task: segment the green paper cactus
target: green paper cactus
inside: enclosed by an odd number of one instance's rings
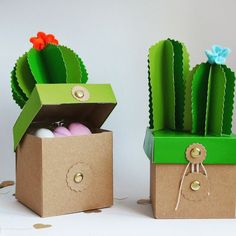
[[[36,37],[31,38],[30,40],[33,44],[33,48],[32,48],[22,56],[18,59],[15,65],[11,74],[11,85],[13,97],[17,104],[22,108],[28,99],[36,83],[42,84],[43,83],[86,83],[88,79],[87,71],[83,62],[79,56],[74,52],[70,49],[62,45],[58,45],[58,41],[50,34],[46,35],[44,32],[39,32]]]
[[[213,46],[213,52],[206,51],[208,58],[208,62],[196,66],[189,75],[186,87],[186,99],[191,98],[191,102],[186,104],[186,121],[189,130],[194,133],[205,135],[231,135],[234,98],[234,94],[235,74],[226,65],[220,64],[225,62],[225,59],[229,52],[229,49],[226,49],[217,46]],[[223,59],[216,54],[214,58],[214,52],[216,47],[218,47],[218,52],[223,55]]]
[[[230,50],[216,45],[212,46],[212,51],[207,50],[206,54],[208,58],[208,62],[199,64],[189,71],[189,57],[186,48],[183,43],[171,39],[167,39],[159,42],[149,49],[148,67],[149,105],[149,124],[151,129],[158,130],[172,130],[188,132],[203,135],[231,135],[234,98],[235,73],[224,64]]]
[[[159,42],[149,49],[148,65],[149,71],[149,118],[150,128],[157,130],[167,129],[176,130],[184,130],[184,102],[185,81],[189,71],[189,55],[183,43],[171,39],[167,39]]]

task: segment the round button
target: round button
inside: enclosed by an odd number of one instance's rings
[[[201,144],[197,143],[192,143],[194,144],[189,145],[186,150],[185,154],[188,161],[193,164],[197,164],[201,163],[205,160],[206,156],[206,151],[205,147]]]
[[[190,186],[193,191],[198,191],[200,188],[200,182],[196,180],[192,182]]]
[[[84,87],[80,86],[74,86],[71,91],[72,92],[72,96],[77,100],[81,102],[83,102],[87,101],[90,97],[90,95],[88,89]]]
[[[181,193],[185,199],[192,201],[200,201],[208,197],[209,196],[210,188],[208,179],[204,174],[195,172],[192,172],[185,176],[184,179]]]
[[[73,191],[78,192],[82,192],[92,187],[94,185],[91,185],[92,181],[94,180],[94,176],[93,172],[91,168],[87,163],[82,162],[78,162],[69,168],[66,174],[66,178],[67,186]]]
[[[201,149],[197,147],[196,147],[192,149],[190,153],[193,158],[197,158],[197,157],[201,156]]]
[[[74,179],[75,184],[76,183],[80,183],[83,179],[83,174],[79,172],[80,173],[75,174]]]
[[[79,90],[75,91],[75,96],[79,98],[80,99],[84,97],[84,92],[82,90]]]

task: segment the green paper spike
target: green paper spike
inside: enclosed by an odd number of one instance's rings
[[[184,130],[186,131],[190,131],[192,128],[192,111],[191,113],[192,108],[191,99],[188,98],[192,98],[191,97],[192,81],[193,75],[195,72],[198,66],[195,66],[189,73],[185,82],[185,100],[184,117]]]
[[[225,97],[224,105],[223,124],[223,130],[222,132],[227,135],[230,135],[232,132],[232,122],[234,103],[234,98],[235,80],[235,76],[234,72],[225,65],[222,65],[226,78]]]
[[[18,59],[16,66],[15,76],[19,86],[22,90],[26,97],[29,97],[34,87],[35,83],[35,81],[30,69],[29,66],[27,59],[27,54],[26,52],[23,56]]]
[[[67,83],[75,83],[79,80],[77,79],[82,77],[82,72],[80,64],[76,55],[72,50],[64,46],[58,46],[58,47],[60,51],[64,62],[67,69],[67,73],[66,80]]]
[[[191,91],[190,95],[186,93],[186,99],[191,99],[192,103],[192,132],[194,133],[198,133],[202,131],[202,135],[203,134],[205,125],[206,107],[207,99],[207,85],[210,67],[206,64],[204,63],[199,66],[196,70],[196,71],[193,75]]]
[[[42,84],[45,83],[86,83],[88,79],[88,75],[84,64],[80,57],[74,52],[70,49],[62,45],[58,45],[58,41],[54,37],[53,35],[46,35],[45,33],[39,32],[36,37],[29,39],[33,44],[33,48],[32,48],[22,56],[18,59],[13,70],[11,74],[11,79],[12,95],[17,104],[22,108],[29,97],[36,83]]]
[[[156,130],[169,129],[183,130],[184,126],[184,101],[185,81],[189,71],[189,57],[185,46],[181,43],[174,40],[168,39],[159,42],[153,46],[149,50],[149,59],[148,57],[149,65],[149,111],[150,115],[149,119],[150,127]]]
[[[25,103],[25,100],[24,100],[20,97],[19,96],[13,89],[12,91],[12,95],[17,104],[19,105],[21,109],[22,109]]]
[[[150,72],[149,59],[148,61],[148,80],[149,96],[149,125],[150,129],[153,129],[154,128],[153,119],[153,112],[152,105],[153,107],[152,100],[152,92],[151,85]]]
[[[61,52],[59,48],[59,46],[50,44],[48,44],[44,49],[39,51],[34,48],[30,49],[28,53],[28,62],[33,75],[37,83],[66,83],[66,64],[63,60],[63,57]],[[68,66],[67,69],[69,69]]]
[[[19,85],[17,81],[16,74],[16,67],[14,67],[12,72],[11,73],[11,85],[13,97],[17,104],[22,108],[27,99],[26,95],[24,94]]]
[[[85,66],[81,58],[77,55],[76,55],[80,65],[81,69],[81,83],[87,83],[88,79],[88,74]]]
[[[175,120],[176,130],[183,130],[184,126],[184,111],[185,99],[184,95],[185,91],[185,84],[186,76],[188,75],[189,71],[189,56],[186,48],[184,44],[174,40],[171,40],[172,44],[173,44],[174,54],[174,71],[175,91],[175,103],[176,101],[175,108]],[[181,65],[179,64],[182,63]]]

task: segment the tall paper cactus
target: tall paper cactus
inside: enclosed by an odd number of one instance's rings
[[[189,59],[187,51],[183,43],[169,39],[158,42],[149,49],[149,117],[150,128],[157,130],[168,129],[182,131],[189,131],[193,133],[204,135],[231,135],[234,97],[235,73],[224,64],[230,50],[216,45],[212,47],[212,51],[207,50],[206,53],[209,61],[196,66],[189,72]]]
[[[62,45],[58,45],[58,41],[50,34],[46,35],[44,32],[39,32],[36,37],[31,38],[30,40],[33,44],[33,48],[32,48],[22,56],[18,59],[15,65],[11,74],[11,84],[13,97],[17,104],[22,108],[29,97],[35,84],[38,83],[86,83],[88,79],[87,72],[82,60],[77,54],[70,49]]]
[[[153,46],[149,50],[149,55],[148,59],[149,65],[149,110],[150,116],[149,118],[150,128],[154,128],[156,130],[166,129],[179,130],[183,130],[184,126],[184,102],[185,80],[188,74],[189,70],[189,57],[186,48],[183,43],[174,40],[168,39],[159,42]]]
[[[229,52],[229,49],[217,46],[213,46],[212,51],[206,51],[208,58],[208,62],[196,66],[191,72],[188,78],[186,88],[186,100],[191,98],[191,102],[186,102],[185,113],[186,114],[185,121],[187,128],[191,130],[192,133],[196,133],[204,135],[214,135],[231,134],[233,110],[234,98],[234,94],[235,74],[227,66],[223,64]]]

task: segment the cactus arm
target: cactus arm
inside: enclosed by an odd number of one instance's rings
[[[185,89],[185,78],[189,72],[189,57],[186,48],[183,44],[179,42],[174,40],[170,40],[172,43],[174,50],[174,71],[175,91],[175,125],[177,130],[183,130],[184,126],[184,113],[185,95],[184,97]]]
[[[148,62],[149,60],[149,70],[150,80],[152,99],[153,122],[153,128],[157,130],[165,128],[164,127],[164,114],[163,99],[164,93],[163,95],[162,78],[162,72],[163,74],[162,65],[162,58],[164,45],[164,41],[160,41],[160,42],[153,46],[149,49]]]
[[[26,96],[28,98],[30,95],[34,87],[35,83],[36,83],[32,74],[29,67],[27,59],[27,53],[24,54],[24,55],[17,60],[16,66],[16,70],[15,72],[18,84],[22,91]]]
[[[175,129],[175,99],[174,70],[174,51],[172,43],[168,40],[165,43],[164,49],[163,66],[164,71],[163,82],[163,90],[165,91],[164,98],[164,105],[165,117],[164,115],[165,123],[165,128],[170,129]]]
[[[210,65],[209,63],[203,63],[198,66],[198,67],[193,75],[191,98],[192,106],[192,133],[199,133],[204,134],[205,126],[206,107],[207,99],[208,78],[209,75]]]
[[[173,47],[170,41],[166,40],[167,41],[161,41],[149,49],[149,67],[151,90],[152,96],[153,126],[155,130],[157,130],[166,128],[173,129],[175,128],[175,104],[174,83],[173,72],[174,68],[173,63],[174,56]]]
[[[209,84],[210,89],[209,98],[209,106],[208,119],[206,120],[207,124],[208,122],[207,129],[204,134],[221,135],[222,133],[223,121],[224,105],[225,95],[226,79],[225,74],[223,68],[219,65],[214,64],[211,66],[212,70],[211,74],[209,78],[210,79]]]
[[[234,96],[235,80],[235,76],[234,72],[225,65],[221,65],[224,70],[226,78],[226,82],[225,97],[224,105],[223,124],[222,133],[228,135],[230,135],[232,131],[231,132],[232,126],[233,109],[234,105]]]
[[[173,46],[174,54],[174,78],[175,98],[175,126],[177,130],[181,130],[183,127],[183,121],[184,101],[184,95],[183,97],[184,91],[184,85],[182,69],[182,63],[181,64],[177,63],[175,63],[179,61],[182,62],[182,45],[178,41],[172,40],[170,40]]]
[[[81,83],[82,78],[82,74],[80,64],[75,53],[70,49],[64,46],[58,46],[58,47],[62,54],[63,60],[65,64],[66,70],[66,82],[69,83]]]
[[[28,62],[33,75],[37,83],[66,83],[66,70],[62,55],[57,45],[48,44],[43,50],[39,51],[33,48],[28,52]]]

